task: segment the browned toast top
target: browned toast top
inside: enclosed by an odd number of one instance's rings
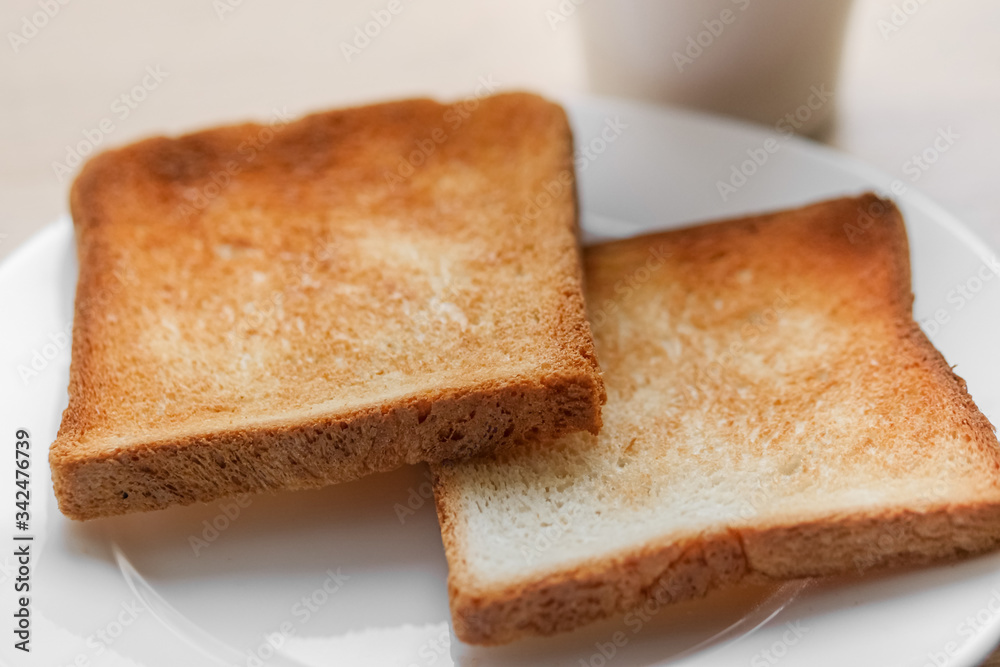
[[[412,100],[315,114],[290,123],[225,127],[174,138],[154,138],[100,155],[85,165],[70,194],[80,263],[68,408],[51,454],[56,467],[114,455],[155,442],[168,446],[179,438],[258,427],[290,428],[319,416],[342,415],[403,402],[431,401],[468,390],[573,383],[589,386],[591,408],[586,427],[596,431],[603,394],[582,298],[570,129],[561,107],[530,94],[508,94],[447,105],[428,100]]]
[[[679,600],[749,574],[785,577],[849,570],[860,557],[870,564],[902,562],[980,551],[1000,540],[1000,453],[993,428],[966,393],[965,386],[912,320],[908,248],[903,220],[893,204],[869,195],[828,201],[796,209],[611,242],[585,249],[588,308],[608,393],[601,435],[575,434],[548,444],[525,444],[490,457],[436,466],[436,493],[451,573],[452,606],[460,638],[492,644],[524,634],[556,632],[636,603],[659,581]]]

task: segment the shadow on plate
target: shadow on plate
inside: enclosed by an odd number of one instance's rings
[[[333,620],[321,631],[322,622],[309,625],[321,633],[407,622],[412,623],[439,622],[447,618],[446,566],[426,466],[415,466],[317,490],[258,495],[82,523],[63,522],[75,552],[115,564],[114,545],[150,588],[195,621],[238,608],[262,619],[265,628],[295,617],[296,602],[322,588],[332,573],[342,573],[348,581],[323,611]],[[419,605],[400,604],[399,595],[419,596]]]

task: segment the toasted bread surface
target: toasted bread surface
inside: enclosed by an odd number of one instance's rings
[[[315,114],[289,123],[244,124],[173,138],[156,138],[102,154],[86,164],[70,192],[79,261],[68,406],[50,456],[55,492],[63,513],[81,519],[206,500],[232,494],[318,486],[412,463],[485,452],[513,438],[547,438],[582,429],[597,432],[604,395],[583,303],[570,130],[562,108],[537,96],[515,93],[449,104],[417,99]]]
[[[608,392],[602,433],[569,435],[553,443],[523,443],[491,457],[434,466],[436,499],[450,568],[449,588],[455,631],[467,643],[494,644],[571,629],[655,597],[661,602],[687,599],[744,579],[785,579],[954,557],[993,548],[1000,542],[1000,455],[993,427],[973,403],[963,384],[913,321],[908,249],[903,219],[892,203],[866,194],[778,212],[607,243],[585,249],[587,303]]]

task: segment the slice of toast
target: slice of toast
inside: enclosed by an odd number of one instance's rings
[[[993,427],[973,403],[965,387],[913,321],[907,239],[902,218],[892,203],[868,195],[824,202],[797,209],[607,243],[584,251],[588,307],[608,394],[600,436],[571,435],[552,443],[524,443],[490,458],[434,465],[436,499],[450,571],[449,588],[455,632],[466,643],[489,644],[568,630],[654,598],[660,603],[687,599],[742,580],[794,578],[955,557],[994,548],[1000,539],[1000,455]]]
[[[563,109],[534,95],[506,94],[447,105],[427,100],[412,100],[315,114],[294,122],[226,127],[175,138],[155,138],[101,155],[88,162],[72,188],[71,205],[77,237],[80,271],[76,299],[68,407],[49,457],[61,512],[78,520],[260,491],[317,487],[412,463],[486,452],[511,439],[548,438],[583,429],[597,433],[604,394],[583,303],[570,130]]]

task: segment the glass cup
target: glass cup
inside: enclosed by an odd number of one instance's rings
[[[664,102],[738,117],[773,126],[782,124],[800,134],[815,135],[824,131],[833,114],[841,52],[851,0],[591,0],[580,10],[590,86],[594,92]]]

